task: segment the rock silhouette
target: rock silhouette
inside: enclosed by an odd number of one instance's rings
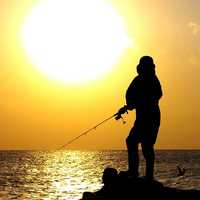
[[[84,192],[83,195],[82,200],[107,200],[118,199],[127,200],[149,198],[147,199],[160,198],[158,199],[165,198],[177,198],[181,197],[188,198],[194,198],[194,197],[198,199],[200,196],[200,190],[185,190],[174,188],[169,187],[165,187],[163,184],[158,181],[154,180],[149,180],[141,177],[137,177],[137,178],[129,176],[127,172],[122,171],[118,174],[113,176],[109,176],[115,181],[109,180],[108,179],[108,184],[104,182],[104,186],[98,191],[91,193],[93,192]],[[107,168],[103,171],[110,171]],[[105,172],[103,175],[104,179],[105,177]],[[110,170],[113,171],[115,170]]]

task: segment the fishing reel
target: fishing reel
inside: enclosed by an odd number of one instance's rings
[[[128,115],[127,106],[123,106],[125,107],[120,108],[118,112],[118,113],[115,114],[115,119],[117,120],[121,119],[124,125],[126,122],[123,118],[122,115],[125,113],[127,113]]]
[[[117,120],[121,119],[123,124],[127,123],[126,122],[123,118],[121,114],[117,113],[116,117],[114,118]]]

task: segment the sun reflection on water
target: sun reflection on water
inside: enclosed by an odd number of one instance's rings
[[[106,165],[112,165],[111,161],[108,157],[108,161],[109,162],[105,163],[105,158],[102,153],[86,151],[59,151],[55,152],[36,152],[31,156],[32,152],[28,152],[23,161],[30,164],[23,165],[24,170],[23,174],[26,176],[23,178],[21,177],[22,182],[24,185],[24,191],[22,191],[22,196],[31,199],[38,197],[42,199],[80,199],[84,191],[94,191],[100,188],[102,184],[101,179],[102,173],[106,163]],[[28,180],[30,183],[26,184]],[[35,195],[32,194],[35,192]]]
[[[71,200],[80,199],[84,191],[93,191],[99,189],[101,186],[101,177],[104,166],[102,155],[96,152],[68,151],[47,152],[31,151],[21,151],[17,152],[11,151],[13,152],[5,152],[0,154],[4,156],[0,158],[0,164],[1,168],[0,173],[0,199],[17,199],[27,199],[31,200],[42,199],[48,199]]]

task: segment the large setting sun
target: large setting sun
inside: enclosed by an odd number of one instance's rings
[[[118,61],[124,50],[126,48],[131,44],[127,34],[125,26],[122,19],[112,5],[102,0],[97,1],[91,0],[43,0],[31,10],[24,23],[22,30],[22,38],[24,47],[33,64],[41,70],[48,78],[64,82],[77,83],[90,80],[94,80],[107,73],[113,68],[114,64]]]

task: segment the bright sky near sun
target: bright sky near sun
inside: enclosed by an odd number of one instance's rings
[[[132,45],[129,39],[122,19],[110,4],[102,0],[98,1],[90,0],[76,0],[70,1],[58,0],[55,4],[55,0],[44,0],[38,5],[34,7],[25,21],[22,31],[22,38],[24,46],[35,66],[42,70],[50,79],[68,83],[74,83],[74,84],[91,80],[95,80],[101,75],[106,73],[109,69],[113,67],[122,54],[124,49]]]
[[[178,149],[182,148],[199,149],[200,111],[200,92],[198,88],[200,84],[200,11],[200,1],[196,0],[125,0],[121,1],[115,0],[27,0],[0,0],[0,58],[0,77],[1,83],[0,92],[1,96],[0,105],[1,114],[0,119],[1,134],[0,149],[55,149],[116,112],[125,103],[124,94],[131,81],[136,75],[136,66],[140,57],[144,55],[151,55],[154,59],[158,76],[161,82],[164,94],[160,102],[162,117],[156,148]],[[68,147],[74,149],[126,149],[125,140],[127,136],[135,118],[134,111],[124,116],[127,121],[126,125],[113,119],[87,135],[81,138]]]

